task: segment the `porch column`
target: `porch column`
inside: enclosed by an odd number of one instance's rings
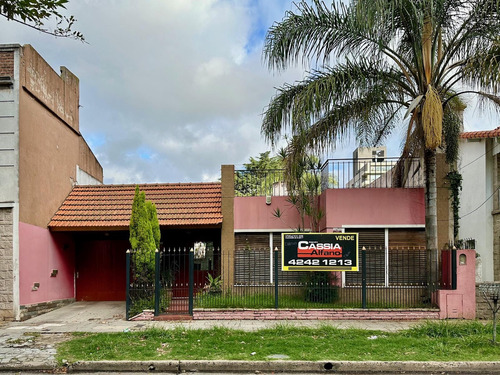
[[[234,252],[235,248],[234,225],[234,170],[234,165],[221,165],[221,184],[222,202],[221,206],[223,219],[221,233],[221,253],[222,257],[221,262],[221,271],[224,291],[226,290],[234,284]]]

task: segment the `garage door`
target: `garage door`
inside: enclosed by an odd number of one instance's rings
[[[126,272],[125,268],[126,256],[126,250],[129,246],[128,241],[120,240],[96,240],[80,242],[77,247],[76,258],[76,299],[86,301],[118,301],[126,299]]]

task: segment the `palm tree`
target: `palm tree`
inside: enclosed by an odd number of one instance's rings
[[[292,136],[288,151],[291,162],[305,152],[323,151],[350,132],[354,132],[361,143],[377,145],[398,125],[403,123],[407,128],[402,157],[423,157],[426,177],[425,194],[427,249],[438,253],[437,228],[436,150],[445,149],[448,163],[456,159],[463,107],[460,100],[462,94],[474,94],[496,108],[500,107],[499,89],[500,79],[500,3],[496,0],[351,0],[349,4],[337,1],[328,7],[320,0],[298,2],[296,11],[287,12],[284,19],[269,29],[264,48],[264,57],[270,69],[282,70],[299,62],[311,63],[321,67],[311,71],[303,81],[282,86],[271,100],[264,113],[262,134],[274,145],[284,132],[290,132]]]

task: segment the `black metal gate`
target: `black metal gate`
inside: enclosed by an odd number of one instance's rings
[[[172,249],[168,248],[157,253],[157,270],[156,274],[160,277],[157,280],[157,297],[158,305],[155,309],[155,315],[164,314],[189,314],[189,252],[186,248]]]
[[[203,256],[197,258],[193,249],[180,248],[166,249],[146,254],[139,251],[127,251],[127,287],[126,316],[127,320],[140,317],[145,314],[157,316],[166,314],[171,315],[192,314],[195,295],[201,293],[207,285],[207,282],[220,274],[220,251],[215,251],[212,247],[208,247],[203,250]]]

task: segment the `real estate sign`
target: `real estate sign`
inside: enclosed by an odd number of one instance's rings
[[[282,233],[282,271],[358,271],[358,233]]]

